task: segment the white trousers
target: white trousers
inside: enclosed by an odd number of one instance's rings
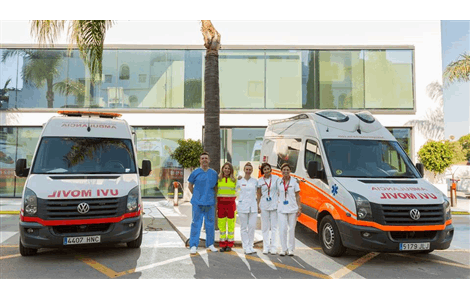
[[[263,252],[272,251],[276,251],[277,245],[277,238],[278,232],[277,228],[278,224],[278,215],[277,210],[261,210],[261,223],[263,239]]]
[[[257,218],[257,213],[253,212],[249,213],[242,213],[238,212],[239,219],[240,221],[240,225],[242,244],[244,250],[251,250],[254,246],[254,236]]]
[[[296,213],[278,213],[279,236],[280,236],[281,251],[293,251],[295,248],[295,228],[297,220]]]

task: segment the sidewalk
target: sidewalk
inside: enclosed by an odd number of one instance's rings
[[[149,199],[144,201],[144,205],[153,204],[157,207],[164,217],[169,221],[171,225],[178,233],[188,247],[189,247],[190,228],[192,219],[192,205],[188,202],[180,201],[177,207],[173,205],[173,200],[161,199]],[[254,241],[255,247],[262,247],[262,242],[261,219],[259,213],[258,215]],[[240,226],[238,217],[236,221],[234,242],[235,246],[242,246],[240,231]],[[199,247],[205,247],[205,241],[206,235],[204,230],[201,231]],[[215,246],[218,247],[219,235],[219,231],[216,229],[215,236]]]

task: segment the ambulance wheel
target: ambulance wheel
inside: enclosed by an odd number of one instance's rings
[[[321,246],[324,252],[329,256],[336,257],[341,256],[345,252],[346,248],[343,246],[338,228],[333,218],[329,215],[324,217],[321,221],[320,226],[319,235]]]
[[[140,232],[140,233],[138,238],[135,240],[127,243],[127,246],[130,248],[140,248],[140,247],[142,243],[143,235],[143,231],[142,226]]]
[[[20,239],[19,246],[20,254],[23,256],[31,256],[36,254],[38,249],[24,247]]]

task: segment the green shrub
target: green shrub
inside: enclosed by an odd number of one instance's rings
[[[181,139],[178,142],[178,146],[171,155],[172,158],[178,161],[179,164],[184,168],[191,168],[191,169],[199,167],[200,163],[199,162],[200,155],[204,152],[202,144],[200,140],[196,141],[189,139],[185,140]]]
[[[470,134],[468,134],[466,135],[461,137],[458,141],[462,146],[464,152],[466,156],[466,160],[469,161],[470,161]]]
[[[466,152],[463,148],[462,144],[458,141],[451,142],[447,141],[445,142],[449,143],[449,144],[451,152],[453,153],[452,164],[457,164],[466,161]]]
[[[452,147],[448,141],[429,141],[425,144],[424,144],[418,152],[418,157],[420,161],[423,165],[425,169],[430,171],[434,173],[434,177],[435,175],[444,173],[447,168],[452,164],[454,155],[453,156]]]

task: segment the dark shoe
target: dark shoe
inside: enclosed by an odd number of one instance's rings
[[[232,251],[231,250],[231,248],[229,247],[225,247],[225,251],[228,252]]]
[[[223,247],[219,249],[220,252],[224,252],[225,251],[225,247],[224,249]]]

